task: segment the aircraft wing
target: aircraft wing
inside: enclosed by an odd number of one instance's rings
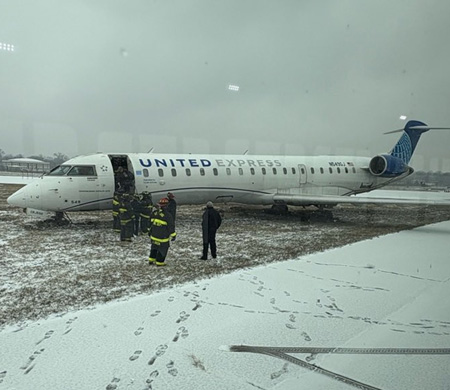
[[[25,185],[31,183],[32,181],[37,179],[39,177],[31,177],[11,176],[6,176],[0,175],[0,184],[6,184]]]
[[[450,206],[450,193],[446,192],[410,191],[402,191],[376,190],[371,192],[356,195],[346,196],[319,195],[281,194],[274,195],[273,199],[275,204],[282,204],[302,206],[311,205],[333,205],[346,203],[349,204],[395,204],[418,205],[427,205]]]

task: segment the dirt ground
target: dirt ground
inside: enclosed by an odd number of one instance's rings
[[[166,267],[148,266],[149,238],[140,234],[132,243],[121,243],[117,234],[112,231],[112,219],[110,211],[70,214],[71,224],[57,225],[53,222],[31,219],[19,209],[9,206],[5,199],[21,186],[0,184],[0,330],[6,325],[45,317],[49,315],[92,306],[104,302],[157,291],[190,281],[196,281],[243,268],[256,266],[289,259],[398,231],[450,219],[450,208],[431,206],[338,206],[327,216],[310,209],[291,207],[287,215],[268,214],[265,208],[229,204],[216,206],[223,214],[223,224],[217,235],[218,259],[205,261],[199,260],[201,253],[201,216],[204,208],[197,206],[179,206],[177,212],[177,239],[170,249]]]

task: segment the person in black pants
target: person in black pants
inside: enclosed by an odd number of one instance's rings
[[[206,208],[203,214],[202,219],[202,226],[203,248],[203,255],[199,258],[202,260],[207,260],[209,246],[210,248],[212,257],[215,259],[217,257],[216,238],[216,233],[222,222],[222,219],[218,211],[213,207],[213,203],[210,201],[206,203]]]
[[[175,227],[172,216],[167,210],[167,206],[169,202],[167,198],[161,198],[156,209],[152,212],[151,219],[151,225],[149,233],[151,244],[149,259],[149,264],[156,264],[156,266],[166,266],[165,260],[170,246],[170,242],[174,241],[176,237]]]

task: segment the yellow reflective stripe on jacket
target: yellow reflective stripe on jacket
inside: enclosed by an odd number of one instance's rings
[[[158,226],[167,225],[167,222],[163,220],[155,218],[153,218],[152,217],[151,222],[154,224]]]
[[[161,243],[165,242],[169,242],[170,238],[157,238],[153,236],[150,236],[150,239],[153,241]]]

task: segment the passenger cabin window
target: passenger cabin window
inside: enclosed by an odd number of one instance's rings
[[[144,178],[145,177],[149,177],[149,173],[148,169],[144,168],[143,171]]]
[[[96,176],[95,169],[95,167],[93,166],[73,166],[70,170],[68,174],[68,176]]]
[[[349,168],[345,167],[345,173],[349,173],[348,169]]]
[[[61,166],[56,167],[48,173],[48,175],[53,176],[62,176],[67,174],[71,168],[73,166],[63,165],[59,165]]]
[[[292,174],[296,175],[294,174],[296,174],[296,169],[294,168],[292,168]]]
[[[330,166],[329,168],[329,173],[332,174],[333,172],[332,168]]]
[[[338,166],[337,171],[337,173],[340,174],[341,172],[340,168]]]
[[[306,172],[304,168],[302,166],[301,171],[301,173],[304,175]]]
[[[353,173],[356,173],[356,170],[354,166],[352,169]]]
[[[173,177],[176,177],[177,176],[177,172],[175,168],[172,168],[171,171]]]
[[[287,172],[287,168],[283,168],[283,172],[286,176]]]
[[[255,170],[253,167],[251,169],[250,167],[250,171],[252,175],[255,175]]]
[[[266,173],[266,168],[263,167],[262,170],[262,174],[265,175]]]
[[[310,168],[311,174],[314,174],[315,173],[315,169],[312,167]]]
[[[163,177],[164,176],[164,172],[163,169],[159,168],[158,171],[158,173],[159,177]]]
[[[241,168],[239,168],[239,175],[243,175],[243,169]]]
[[[218,176],[218,172],[217,168],[213,168],[213,174],[216,176]]]
[[[186,168],[186,176],[191,176],[191,170],[188,168]]]
[[[323,174],[324,174],[324,170],[323,167],[320,167],[320,173]]]
[[[231,169],[230,168],[226,168],[226,171],[227,175],[231,175]]]
[[[277,173],[277,169],[276,168],[272,168],[273,174],[276,175]]]
[[[204,168],[200,168],[200,174],[201,176],[205,176],[205,169]]]

